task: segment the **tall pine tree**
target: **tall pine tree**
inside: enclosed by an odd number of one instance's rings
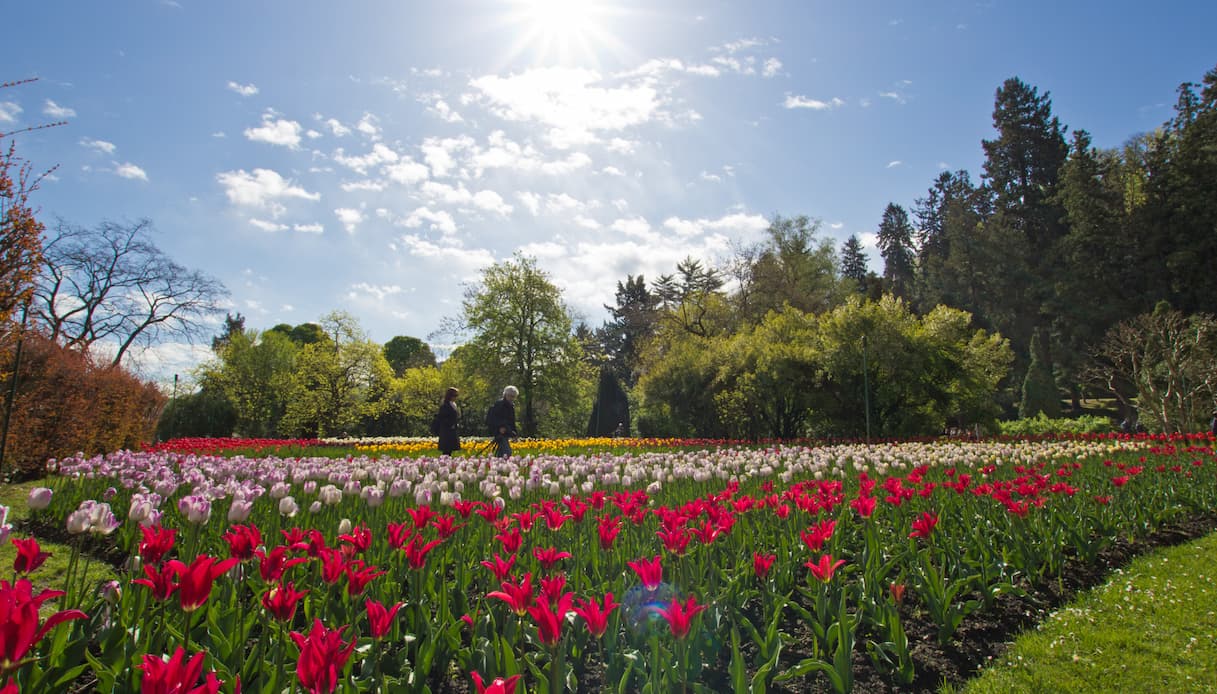
[[[856,292],[865,293],[867,289],[867,268],[868,262],[857,235],[851,235],[843,243],[841,249],[841,276],[856,283]]]
[[[906,299],[910,298],[914,277],[914,257],[913,238],[914,232],[907,213],[902,206],[890,202],[885,209],[877,234],[877,243],[884,261],[884,277],[893,295]]]

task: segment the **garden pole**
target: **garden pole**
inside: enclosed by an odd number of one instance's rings
[[[869,388],[868,377],[867,354],[867,338],[865,334],[862,337],[862,359],[864,383],[864,403],[866,427],[866,443],[870,444],[871,428],[869,405]]]
[[[18,376],[23,348],[23,342],[24,334],[27,322],[29,299],[23,304],[22,320],[14,355],[14,362],[9,391],[6,396],[5,412],[3,422],[2,433],[0,433],[0,480],[4,479],[3,473],[6,447],[10,424],[10,420],[18,383]]]
[[[176,419],[179,415],[176,409],[176,397],[178,386],[179,376],[175,372],[173,380],[173,389],[171,399],[170,408],[172,415],[169,420],[169,439],[171,440],[175,437],[176,431]]]

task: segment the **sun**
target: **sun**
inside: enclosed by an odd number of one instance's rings
[[[609,0],[513,0],[504,20],[513,34],[511,51],[512,58],[527,55],[537,64],[582,65],[598,65],[606,52],[620,52],[620,42],[613,32],[613,26],[622,11]]]

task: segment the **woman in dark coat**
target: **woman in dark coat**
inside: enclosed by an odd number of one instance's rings
[[[456,430],[460,416],[460,412],[456,402],[459,392],[455,387],[449,387],[445,393],[443,402],[440,406],[436,416],[438,440],[438,446],[441,454],[450,456],[462,447]]]

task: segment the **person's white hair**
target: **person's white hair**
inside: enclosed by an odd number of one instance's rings
[[[504,388],[502,395],[505,399],[508,395],[517,396],[519,391],[514,385],[509,385]]]

